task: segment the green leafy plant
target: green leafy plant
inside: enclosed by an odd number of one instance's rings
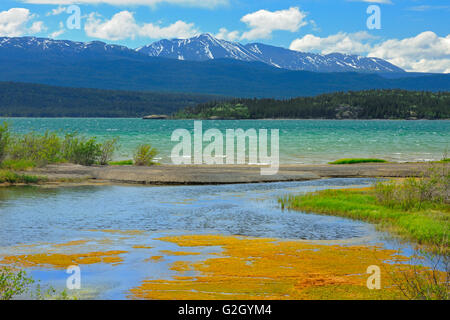
[[[10,135],[8,125],[5,121],[1,126],[0,124],[0,163],[3,161],[6,156],[7,152],[7,149],[9,141]]]
[[[15,270],[11,268],[1,267],[0,270],[0,300],[9,300],[18,295],[25,294],[28,290],[30,285],[34,283],[34,280],[30,277],[28,277],[25,271],[19,270]]]
[[[149,144],[139,145],[134,155],[134,164],[138,166],[150,166],[155,164],[154,159],[154,158],[158,153],[156,149],[152,147]]]
[[[111,161],[115,151],[118,149],[118,138],[113,138],[102,143],[100,148],[101,152],[99,159],[99,164],[102,165],[106,165]]]

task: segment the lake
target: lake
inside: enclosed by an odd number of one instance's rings
[[[375,120],[371,121],[357,120],[222,120],[203,121],[203,130],[217,127],[224,135],[226,129],[280,129],[280,164],[315,164],[326,163],[343,157],[374,157],[394,161],[417,161],[440,160],[448,149],[450,140],[450,120],[436,121],[411,121]],[[121,146],[120,150],[115,156],[117,160],[132,158],[133,151],[138,144],[149,143],[159,150],[158,160],[163,163],[171,163],[170,154],[176,143],[171,141],[171,133],[178,128],[193,130],[194,120],[161,120],[86,118],[3,118],[10,123],[14,132],[21,133],[32,131],[43,132],[47,130],[65,132],[76,132],[88,136],[95,136],[102,140],[119,136]]]

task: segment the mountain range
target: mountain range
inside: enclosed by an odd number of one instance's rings
[[[370,57],[368,58],[355,55],[336,53],[324,55],[294,51],[280,47],[272,46],[260,43],[252,43],[244,45],[239,43],[218,39],[209,34],[202,34],[189,39],[161,40],[135,50],[150,56],[195,61],[201,61],[225,58],[251,62],[261,62],[281,69],[323,72],[404,72],[404,70],[382,59]]]
[[[140,48],[134,49],[118,45],[112,45],[97,41],[84,43],[72,41],[30,37],[8,38],[0,38],[0,51],[10,55],[33,54],[39,56],[45,55],[47,57],[63,56],[83,58],[92,58],[100,54],[106,58],[130,58],[143,59],[148,56],[191,61],[204,61],[216,59],[233,59],[248,62],[261,62],[277,68],[292,70],[297,70],[320,72],[358,72],[403,73],[404,70],[382,59],[335,53],[324,55],[300,52],[259,43],[243,44],[218,39],[209,34],[203,34],[189,39],[161,40]]]
[[[0,38],[0,81],[24,82],[69,87],[143,91],[177,92],[211,94],[239,97],[256,97],[287,98],[299,96],[311,96],[323,93],[340,91],[376,89],[394,89],[445,91],[450,90],[450,74],[410,74],[382,60],[337,54],[325,55],[308,54],[260,44],[243,45],[216,39],[207,34],[190,39],[182,40],[161,40],[149,46],[133,49],[124,46],[107,44],[99,41],[81,42],[30,37]]]

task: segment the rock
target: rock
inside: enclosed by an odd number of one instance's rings
[[[170,117],[167,115],[147,115],[149,116],[144,116],[143,119],[148,120],[154,120],[163,119],[167,119]]]

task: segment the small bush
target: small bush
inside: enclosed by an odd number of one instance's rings
[[[151,145],[145,144],[144,145],[140,145],[137,149],[134,155],[134,164],[138,166],[150,166],[156,164],[153,160],[154,158],[158,153],[156,149],[151,147]]]
[[[448,167],[444,167],[440,168],[435,166],[428,169],[422,178],[409,177],[400,182],[393,181],[389,182],[377,182],[375,185],[375,193],[377,200],[379,203],[392,208],[399,207],[404,210],[410,210],[414,208],[419,209],[426,203],[436,203],[441,204],[448,201],[450,186],[450,177]]]
[[[331,164],[348,164],[367,163],[386,163],[387,161],[382,159],[370,158],[349,158],[345,159],[341,159],[328,163]]]
[[[7,149],[9,141],[10,136],[9,131],[8,125],[5,121],[1,126],[0,124],[0,163],[3,161],[6,156],[7,153]]]
[[[101,152],[99,160],[99,164],[102,165],[107,165],[112,159],[114,153],[118,148],[118,138],[113,138],[113,139],[105,141],[105,142],[101,144]]]
[[[40,166],[50,163],[60,162],[62,160],[60,152],[61,148],[61,140],[55,133],[51,133],[47,131],[44,135],[40,135],[33,132],[21,136],[13,137],[10,144],[9,153],[10,158],[16,160],[29,160],[34,162]]]
[[[20,295],[28,291],[29,286],[35,282],[27,276],[25,271],[17,271],[10,268],[4,267],[0,267],[0,300],[10,300],[15,296]]]
[[[64,140],[62,149],[63,157],[66,160],[73,163],[88,166],[92,165],[98,161],[102,153],[101,148],[101,144],[96,143],[96,138],[89,138],[89,139],[77,137],[76,134],[67,134]]]

